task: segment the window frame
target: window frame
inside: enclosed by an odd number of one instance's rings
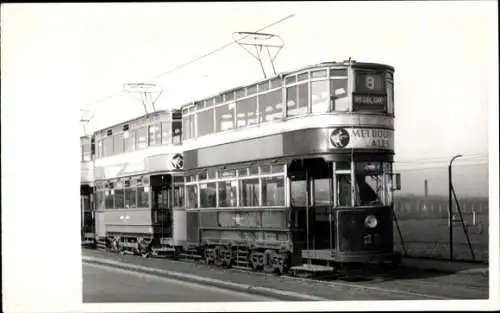
[[[234,172],[232,176],[227,176],[220,175],[220,171],[228,171],[227,169],[209,168],[208,171],[214,171],[214,176],[205,178],[207,169],[198,171],[199,174],[190,175],[185,177],[184,192],[186,199],[184,203],[184,208],[188,211],[218,210],[231,209],[282,209],[287,207],[288,203],[287,197],[288,193],[286,184],[287,180],[286,173],[286,163],[272,164],[264,163],[257,165],[258,173],[249,175],[251,171],[247,170],[242,176],[240,173],[246,167],[237,167],[229,169]],[[283,195],[284,201],[283,205],[269,205],[263,206],[263,180],[269,178],[275,177],[283,177]],[[257,179],[258,183],[258,205],[254,206],[242,206],[241,199],[240,190],[243,180],[249,180],[251,179]],[[221,181],[228,185],[237,181],[236,192],[236,206],[220,206],[220,194],[219,189]],[[216,207],[203,207],[201,204],[201,184],[210,184],[215,184]],[[189,208],[187,202],[188,188],[194,187],[198,192],[198,208]],[[261,167],[272,165],[270,173],[263,173]]]

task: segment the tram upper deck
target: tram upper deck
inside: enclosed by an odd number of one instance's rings
[[[186,169],[215,166],[219,164],[234,163],[286,156],[326,153],[341,153],[354,150],[368,152],[380,152],[384,154],[393,154],[394,107],[393,82],[394,67],[382,64],[349,62],[345,61],[322,63],[279,75],[275,77],[246,86],[236,88],[202,100],[187,104],[182,107],[184,160]]]
[[[181,170],[183,163],[181,139],[182,125],[181,113],[178,109],[171,111],[158,111],[109,127],[94,132],[95,149],[94,164],[95,168],[94,173],[96,180],[104,180],[136,175],[149,174],[157,172],[174,171]]]

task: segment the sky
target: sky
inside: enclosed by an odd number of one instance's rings
[[[75,303],[81,302],[81,251],[79,245],[79,208],[79,160],[80,109],[103,97],[120,91],[124,83],[146,80],[230,42],[234,31],[253,31],[291,14],[296,16],[266,31],[280,35],[286,44],[276,60],[277,71],[288,71],[304,66],[332,60],[342,61],[350,57],[357,61],[386,63],[395,67],[395,146],[397,159],[402,161],[445,160],[457,153],[479,156],[489,155],[489,197],[492,207],[498,207],[498,11],[497,1],[363,2],[220,3],[106,4],[2,4],[1,13],[2,241],[3,285],[8,285],[3,294],[5,311],[28,312],[56,312],[81,311]],[[168,76],[160,76],[155,82],[164,86],[160,108],[175,107],[200,97],[263,78],[258,63],[239,46],[232,46]],[[130,95],[124,94],[94,105],[94,127],[102,127],[143,114],[142,104]],[[490,210],[490,240],[490,255],[498,255],[498,210]],[[49,240],[56,239],[56,253],[45,245],[29,244],[29,249],[19,249],[19,243],[32,243],[34,232]],[[486,303],[450,303],[449,308],[483,307],[492,310],[497,300]],[[491,277],[498,277],[498,262],[490,262]],[[369,302],[371,309],[386,309],[386,303]],[[491,279],[491,294],[498,294],[498,280]],[[126,306],[123,311],[139,311],[138,307]],[[431,303],[423,303],[419,308],[430,309]],[[107,309],[100,306],[93,309],[97,312]],[[66,253],[58,253],[58,243]],[[333,307],[326,302],[324,309]]]
[[[99,129],[141,115],[144,111],[138,95],[120,91],[124,83],[149,81],[159,84],[163,91],[156,108],[171,108],[226,89],[250,83],[263,78],[258,62],[236,44],[181,69],[166,75],[161,74],[230,42],[234,31],[254,31],[291,14],[293,17],[265,31],[283,37],[285,44],[276,61],[277,72],[288,71],[304,66],[332,60],[342,61],[350,57],[358,61],[386,63],[395,67],[396,143],[397,159],[408,160],[449,156],[457,153],[486,155],[488,148],[488,80],[491,76],[491,58],[495,56],[495,1],[449,2],[377,2],[183,3],[125,4],[86,4],[64,5],[52,8],[66,12],[68,26],[78,48],[73,58],[79,74],[67,79],[74,81],[76,94],[68,105],[90,108],[93,116],[89,129]],[[21,36],[46,36],[57,37],[56,33],[47,31],[42,27],[29,34],[21,32]],[[37,17],[42,23],[44,16],[39,9],[21,13],[30,16],[33,26]],[[61,41],[57,45],[64,49],[65,43]]]

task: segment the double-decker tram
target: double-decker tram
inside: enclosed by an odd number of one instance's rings
[[[183,206],[183,179],[182,174],[183,158],[181,145],[181,117],[179,111],[159,111],[94,132],[95,148],[95,165],[94,169],[96,214],[96,235],[99,247],[122,253],[154,254],[172,253],[186,238],[185,213]]]
[[[95,223],[94,200],[94,178],[92,152],[93,143],[90,136],[82,136],[80,139],[81,154],[80,167],[80,196],[81,218],[81,239],[82,245],[92,246],[95,245]]]
[[[289,268],[330,269],[342,264],[392,261],[398,262],[400,255],[393,250],[393,185],[394,125],[393,68],[387,65],[346,61],[323,63],[280,75],[182,106],[185,191],[185,203],[187,223],[186,242],[199,245],[206,262],[224,266],[236,265],[272,272],[286,272]]]

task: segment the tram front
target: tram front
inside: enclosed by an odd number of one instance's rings
[[[384,64],[352,63],[346,67],[348,79],[347,90],[343,99],[337,102],[335,86],[331,89],[331,108],[345,108],[329,117],[329,128],[317,129],[315,139],[306,140],[302,145],[312,146],[306,150],[316,150],[324,153],[304,156],[300,159],[296,159],[289,165],[290,193],[292,209],[300,216],[300,210],[306,210],[305,221],[296,229],[305,229],[301,240],[299,232],[295,233],[294,245],[297,250],[301,250],[302,262],[331,266],[335,263],[350,263],[389,262],[398,263],[401,257],[393,248],[393,191],[399,188],[393,182],[396,176],[393,172],[394,134],[393,68]]]

